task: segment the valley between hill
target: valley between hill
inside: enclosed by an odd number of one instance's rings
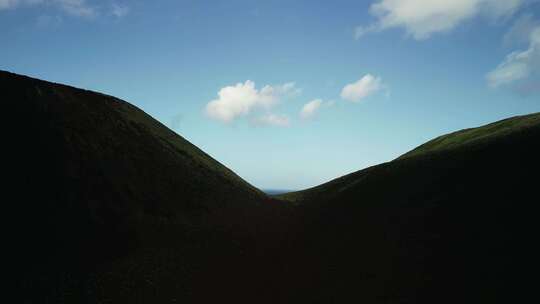
[[[207,303],[211,302],[270,303],[509,303],[533,295],[534,289],[525,277],[535,258],[533,249],[537,229],[538,180],[540,147],[540,113],[521,116],[439,137],[389,162],[361,170],[307,190],[270,196],[255,188],[217,161],[136,107],[115,97],[0,71],[0,89],[9,114],[26,117],[26,124],[15,124],[7,131],[8,195],[6,214],[8,229],[8,273],[13,279],[21,303]]]

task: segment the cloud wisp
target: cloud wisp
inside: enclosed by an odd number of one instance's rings
[[[109,9],[92,4],[90,4],[85,0],[0,0],[0,10],[14,9],[23,7],[44,6],[54,7],[68,15],[76,17],[89,18],[97,17],[101,14],[108,14],[107,11],[112,15],[120,18],[126,16],[129,12],[129,6],[119,4],[114,2],[110,4]]]
[[[206,115],[211,118],[226,123],[230,123],[238,118],[247,116],[257,110],[264,110],[268,111],[281,101],[282,98],[297,95],[300,91],[293,82],[275,86],[266,85],[259,90],[255,86],[255,82],[248,80],[243,83],[238,83],[233,86],[227,86],[220,89],[218,93],[218,98],[209,102],[206,106],[205,111]],[[285,120],[280,116],[266,114],[261,121],[269,125],[285,125]]]
[[[12,9],[18,7],[19,5],[23,5],[38,4],[43,2],[43,0],[0,0],[0,10],[5,9]]]
[[[528,78],[532,75],[540,71],[540,26],[537,26],[531,30],[529,36],[529,47],[525,50],[515,51],[506,56],[505,60],[501,63],[492,71],[487,74],[486,78],[490,87],[498,87],[512,84],[518,81],[524,80]]]
[[[314,116],[319,110],[323,102],[321,99],[315,99],[305,104],[302,108],[300,112],[300,118],[305,120],[314,117]]]
[[[321,99],[314,99],[304,104],[299,114],[300,119],[305,120],[309,120],[315,118],[322,109],[325,108],[331,107],[335,105],[335,101],[333,100],[328,101],[324,101]]]
[[[86,17],[93,17],[97,15],[97,9],[94,7],[87,4],[85,0],[50,0],[50,4],[58,6],[61,9],[68,14],[73,16]]]
[[[291,123],[289,117],[285,115],[281,115],[270,113],[269,113],[262,116],[256,118],[252,120],[252,124],[259,126],[266,126],[285,127],[289,127]]]
[[[365,98],[372,95],[385,88],[381,78],[374,76],[370,74],[366,74],[356,82],[346,85],[342,90],[340,95],[342,99],[347,100],[353,102],[358,102]]]
[[[421,0],[380,0],[370,6],[370,14],[377,19],[375,23],[365,26],[360,26],[354,29],[354,38],[358,39],[368,33],[377,32],[393,28],[404,28],[407,34],[417,40],[423,40],[428,38],[435,33],[447,32],[453,29],[461,23],[476,16],[484,15],[490,18],[495,19],[513,14],[518,8],[524,4],[525,0],[454,0],[450,1],[446,0],[433,0],[429,1]]]
[[[128,6],[116,3],[113,3],[111,7],[112,7],[111,14],[116,17],[119,18],[125,17],[130,12],[130,8]]]
[[[517,44],[529,43],[531,33],[536,29],[534,28],[540,27],[540,21],[534,18],[533,14],[524,14],[518,18],[505,34],[503,38],[503,42],[505,46],[509,46]]]

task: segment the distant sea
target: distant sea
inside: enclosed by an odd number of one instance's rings
[[[269,195],[277,195],[281,194],[296,191],[294,190],[276,189],[263,189],[262,191]]]

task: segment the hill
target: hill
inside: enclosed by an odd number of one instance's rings
[[[337,302],[355,300],[373,303],[505,303],[532,296],[530,282],[525,279],[526,269],[534,262],[533,243],[538,227],[536,213],[540,147],[540,113],[508,119],[478,128],[465,130],[437,138],[393,161],[353,173],[308,190],[281,195],[282,199],[295,202],[302,211],[306,228],[306,242],[303,246],[309,251],[318,253],[316,264],[322,265],[317,276],[318,297]]]
[[[514,117],[495,122],[481,127],[467,129],[438,137],[424,144],[401,156],[400,158],[404,158],[425,153],[455,149],[463,146],[467,146],[471,149],[483,145],[489,144],[497,140],[501,140],[506,136],[513,136],[518,132],[523,132],[540,124],[540,113]]]
[[[280,229],[287,229],[279,222],[288,215],[288,209],[270,198],[202,151],[133,105],[111,96],[0,71],[0,91],[9,116],[14,118],[9,132],[7,186],[10,201],[7,211],[13,250],[10,263],[18,278],[16,282],[21,288],[22,302],[50,303],[103,301],[105,297],[118,302],[146,302],[160,300],[202,298],[202,288],[226,288],[242,279],[243,271],[250,271],[258,253],[268,248]],[[223,265],[223,272],[234,265],[236,273],[225,280],[215,265]],[[161,282],[159,296],[155,294],[157,282]]]
[[[437,138],[392,161],[355,172],[311,189],[270,197],[252,186],[199,149],[131,104],[110,96],[0,71],[0,92],[7,110],[8,127],[5,131],[6,173],[4,216],[7,235],[7,276],[13,283],[20,303],[208,303],[215,302],[260,303],[496,303],[521,302],[523,298],[533,298],[535,289],[527,275],[536,258],[534,247],[538,228],[536,213],[540,147],[540,114],[517,117],[478,128],[461,131]]]

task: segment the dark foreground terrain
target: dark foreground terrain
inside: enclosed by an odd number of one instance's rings
[[[4,216],[7,227],[7,276],[13,283],[20,303],[430,303],[511,303],[533,299],[535,288],[530,269],[536,260],[537,212],[540,166],[540,114],[512,118],[479,128],[460,131],[433,140],[393,161],[359,171],[305,191],[269,196],[253,187],[215,160],[134,106],[113,97],[0,71],[0,90],[7,116],[20,118],[5,131],[7,189]]]

